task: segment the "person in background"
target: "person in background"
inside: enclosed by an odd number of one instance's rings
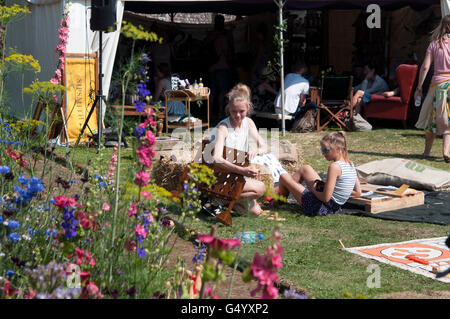
[[[370,63],[366,63],[364,66],[364,73],[365,77],[363,81],[358,85],[354,87],[354,93],[352,101],[352,106],[357,114],[361,113],[364,104],[369,104],[372,94],[380,94],[384,92],[389,91],[389,87],[385,80],[376,74],[376,68],[374,64]]]
[[[329,166],[325,184],[321,179],[317,172],[309,165],[305,165],[292,175],[287,173],[281,174],[278,187],[274,189],[277,194],[287,197],[291,193],[301,206],[306,214],[310,216],[324,215],[328,215],[340,212],[342,207],[350,196],[361,197],[361,191],[360,184],[354,164],[349,160],[348,151],[345,133],[341,131],[326,134],[320,141],[321,152],[325,159],[332,162]],[[301,184],[306,182],[306,188]]]
[[[232,74],[231,73],[233,54],[233,46],[231,34],[225,30],[225,20],[223,15],[219,14],[215,16],[214,30],[207,37],[205,41],[208,48],[208,58],[210,59],[208,71],[211,94],[212,116],[214,117],[223,118],[225,114],[225,97],[230,88]]]
[[[160,101],[163,107],[165,104],[164,99],[165,101],[164,91],[172,89],[170,69],[168,63],[160,63],[156,68],[155,85],[155,89],[153,97],[153,103]],[[169,101],[168,104],[167,114],[172,115],[182,116],[186,115],[186,107],[184,103],[180,101]]]
[[[426,54],[419,73],[418,84],[413,98],[417,99],[419,95],[422,97],[422,87],[427,74],[432,63],[434,64],[434,72],[428,92],[423,102],[416,127],[425,130],[425,148],[423,154],[424,157],[429,157],[434,140],[436,135],[443,135],[443,156],[446,163],[450,163],[450,133],[449,129],[450,115],[450,106],[449,102],[448,89],[450,85],[450,15],[446,15],[441,21],[437,28],[433,31],[431,39],[432,40],[427,49]]]
[[[295,114],[298,108],[304,106],[306,102],[306,96],[309,92],[309,82],[306,78],[302,77],[306,70],[306,65],[303,60],[299,60],[294,64],[292,68],[292,72],[287,74],[284,80],[284,91],[285,99],[284,108],[285,114],[290,115]],[[281,91],[279,91],[277,96],[274,102],[275,108],[275,113],[281,114]]]
[[[252,99],[252,103],[255,110],[263,112],[274,112],[274,107],[273,102],[278,93],[278,82],[273,70],[269,67],[265,67],[261,72],[259,81],[255,81],[255,86],[253,90],[254,93]]]

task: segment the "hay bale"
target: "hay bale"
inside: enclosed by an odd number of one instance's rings
[[[152,172],[153,174],[154,183],[159,186],[164,188],[169,191],[177,190],[180,184],[180,180],[185,169],[188,163],[178,162],[174,161],[170,157],[166,156],[161,156],[157,162]]]

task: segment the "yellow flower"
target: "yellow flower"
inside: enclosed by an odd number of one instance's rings
[[[0,6],[0,23],[5,24],[18,20],[26,14],[31,12],[28,7],[21,7],[17,4],[15,4],[10,7],[1,5]]]
[[[130,23],[126,21],[122,21],[121,33],[126,37],[131,38],[134,40],[143,40],[147,41],[152,42],[162,41],[162,38],[158,38],[157,34],[153,32],[148,32],[143,30],[145,29],[140,25],[137,27],[131,23]]]
[[[11,64],[12,66],[17,68],[26,70],[33,71],[37,73],[41,72],[41,68],[37,60],[36,61],[32,55],[25,55],[18,53],[14,53],[9,56],[5,58],[5,62]]]
[[[61,93],[61,92],[66,90],[66,87],[62,85],[58,84],[54,84],[48,81],[35,81],[28,87],[23,90],[24,93],[30,94],[34,96],[48,98],[55,94]]]

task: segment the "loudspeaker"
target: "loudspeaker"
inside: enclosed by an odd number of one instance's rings
[[[110,32],[116,30],[116,0],[91,0],[91,8],[90,29],[93,31],[97,31]]]

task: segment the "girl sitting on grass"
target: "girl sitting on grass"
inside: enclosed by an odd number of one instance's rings
[[[342,207],[350,196],[360,197],[361,190],[355,167],[348,157],[346,137],[344,132],[332,132],[327,134],[321,139],[320,144],[322,153],[326,160],[332,161],[328,168],[327,178],[325,184],[321,179],[317,172],[309,165],[305,165],[292,175],[285,173],[281,175],[278,187],[275,192],[286,197],[291,193],[294,197],[302,206],[306,214],[310,216],[324,215],[328,215],[340,212]],[[306,188],[301,184],[306,182]]]

